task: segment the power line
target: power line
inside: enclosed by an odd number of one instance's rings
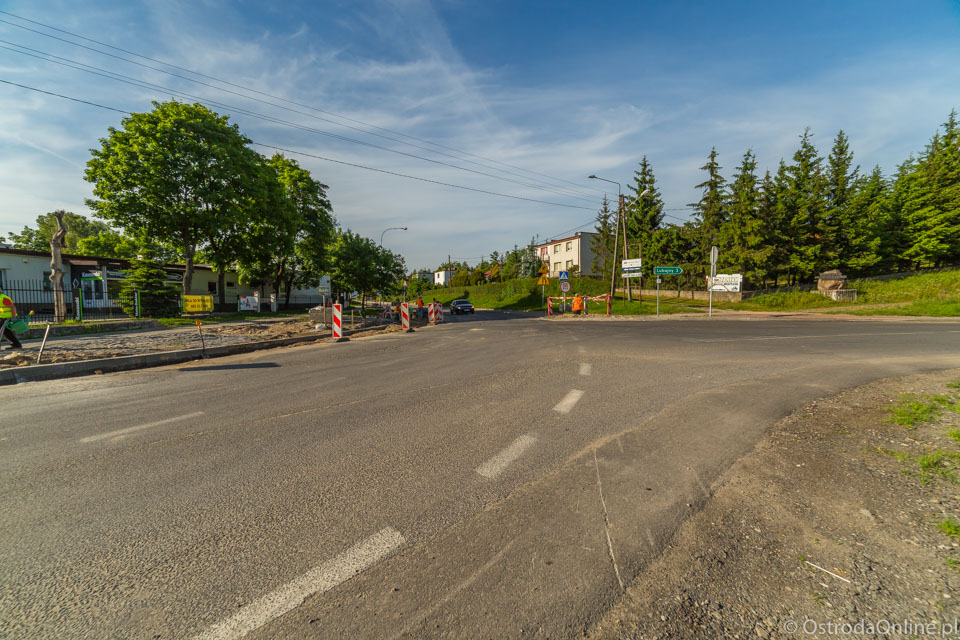
[[[545,187],[483,172],[381,146],[361,140],[321,130],[217,101],[211,100],[192,94],[141,80],[101,68],[0,39],[0,48],[31,57],[134,86],[168,92],[236,112],[242,113],[251,117],[318,134],[340,140],[425,161],[540,190],[565,197],[570,197],[588,201],[593,200],[579,196],[573,196]],[[3,44],[10,45],[18,49],[12,48]]]
[[[553,181],[564,182],[578,187],[599,191],[597,188],[576,183],[519,167],[395,131],[381,127],[277,96],[146,56],[37,21],[32,20],[0,9],[0,13],[34,24],[146,60],[160,64],[223,84],[304,108],[413,140],[473,157],[528,173],[548,178]],[[518,177],[515,173],[469,160],[362,129],[279,105],[174,73],[106,52],[5,20],[0,20],[2,23],[103,55],[217,90],[225,92],[340,126],[452,158]],[[565,187],[543,183],[555,189],[563,189],[582,195],[587,195]]]
[[[251,144],[282,152],[294,154],[361,169],[449,187],[456,188],[473,192],[548,205],[576,209],[591,210],[587,207],[546,201],[507,194],[415,176],[354,163],[259,142],[251,141]],[[0,82],[45,94],[110,110],[132,116],[131,112],[56,93],[47,91],[34,87],[11,82],[0,78]]]

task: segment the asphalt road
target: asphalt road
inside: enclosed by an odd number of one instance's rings
[[[552,321],[480,311],[438,327],[345,342],[289,348],[160,369],[0,388],[0,486],[5,502],[0,523],[0,638],[10,638],[543,637],[579,636],[660,550],[681,521],[708,498],[717,476],[758,441],[767,425],[804,402],[874,378],[960,366],[960,323],[776,320]]]

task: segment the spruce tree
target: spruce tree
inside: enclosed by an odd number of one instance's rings
[[[136,315],[136,296],[139,291],[140,316],[150,318],[179,316],[178,291],[166,281],[166,275],[156,257],[158,252],[154,243],[145,236],[138,239],[138,256],[131,261],[131,269],[125,273],[126,279],[122,282],[120,290],[121,306],[125,314],[132,317]]]
[[[635,171],[633,184],[628,185],[628,189],[632,192],[633,201],[625,212],[627,232],[626,242],[629,256],[637,256],[637,244],[641,246],[645,257],[651,242],[653,233],[662,226],[664,204],[660,193],[657,187],[654,172],[646,156],[642,157],[639,171]],[[646,190],[650,190],[646,196],[638,197]]]
[[[790,270],[795,282],[809,282],[828,265],[828,257],[823,247],[824,223],[827,206],[827,183],[822,168],[822,160],[812,142],[812,135],[808,129],[802,134],[800,146],[793,158],[794,164],[788,167],[789,182],[784,205],[790,221],[791,250],[789,256]]]
[[[616,212],[610,209],[610,203],[605,194],[601,208],[597,214],[595,230],[596,235],[593,250],[594,255],[591,269],[605,280],[609,280],[611,266],[615,261],[613,254],[616,228]]]
[[[892,241],[888,230],[890,219],[887,203],[887,183],[882,174],[880,167],[876,166],[868,176],[859,176],[853,186],[852,194],[846,204],[846,219],[844,236],[846,240],[846,256],[841,265],[849,275],[865,275],[870,273],[882,262],[884,245]]]
[[[704,275],[708,267],[710,247],[720,242],[719,236],[721,227],[726,223],[728,216],[726,204],[725,182],[720,173],[721,168],[717,161],[717,149],[712,148],[707,161],[700,169],[707,172],[707,178],[695,187],[702,190],[702,195],[699,201],[690,205],[695,211],[695,222],[697,231],[696,254],[693,258],[693,263],[702,265],[696,272]]]
[[[824,258],[834,266],[846,267],[850,257],[850,246],[859,239],[854,237],[857,231],[854,227],[857,221],[853,220],[850,214],[849,203],[858,180],[859,167],[853,167],[853,154],[850,148],[849,141],[844,131],[840,130],[835,139],[827,164],[826,177],[827,185],[827,208],[824,216],[821,242],[824,247]]]
[[[729,186],[730,193],[727,199],[727,219],[720,228],[721,264],[732,271],[742,273],[747,280],[761,285],[765,282],[766,272],[765,257],[771,251],[767,241],[768,229],[760,217],[760,192],[756,175],[756,158],[749,149],[745,154]]]

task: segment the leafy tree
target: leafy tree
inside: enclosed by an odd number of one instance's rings
[[[371,240],[349,230],[338,232],[330,252],[332,285],[336,291],[343,292],[355,291],[362,295],[361,306],[365,308],[366,295],[377,290],[389,294],[395,291],[405,272],[404,260],[388,250],[381,248]]]
[[[84,176],[93,186],[94,198],[86,202],[97,216],[125,230],[146,233],[163,243],[175,244],[182,251],[186,266],[183,283],[184,294],[191,291],[195,259],[199,248],[229,232],[251,197],[251,169],[258,166],[258,155],[246,145],[251,141],[239,132],[237,126],[200,104],[191,105],[174,102],[154,103],[153,112],[133,114],[123,119],[120,129],[110,128],[108,137],[100,139],[101,148],[93,150]],[[232,248],[224,245],[209,247],[215,259],[225,264]]]
[[[605,280],[609,280],[611,276],[609,273],[615,261],[613,255],[615,238],[616,212],[610,209],[610,202],[604,194],[601,207],[597,214],[593,250],[592,270],[597,273]]]
[[[138,291],[140,299],[140,316],[150,318],[179,316],[178,292],[167,283],[165,274],[157,260],[157,246],[143,235],[137,243],[137,255],[131,262],[131,270],[125,273],[126,278],[121,284],[120,293],[121,306],[124,312],[132,318],[135,314],[135,298]]]
[[[451,279],[451,287],[465,287],[470,285],[470,272],[466,269],[460,268],[455,273]]]
[[[78,254],[83,255],[108,258],[131,259],[137,255],[138,243],[135,239],[117,232],[110,228],[95,235],[83,238],[78,241],[76,250]],[[162,261],[163,257],[161,252],[157,249],[156,258]]]
[[[756,172],[756,158],[749,149],[744,155],[740,164],[730,183],[727,204],[728,217],[721,227],[719,233],[722,249],[721,264],[736,272],[743,273],[746,279],[763,284],[767,274],[767,258],[772,251],[770,225],[761,216],[761,194]]]
[[[63,222],[67,230],[62,249],[63,253],[72,254],[82,253],[79,248],[80,240],[111,230],[106,224],[75,213],[59,210],[41,215],[36,218],[36,228],[25,226],[20,234],[10,233],[8,237],[14,248],[44,252],[50,252],[50,241],[57,228],[55,213],[63,212]]]

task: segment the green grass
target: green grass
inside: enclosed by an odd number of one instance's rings
[[[896,405],[887,409],[891,415],[889,421],[911,429],[922,423],[930,422],[946,409],[956,410],[956,406],[950,397],[942,395],[928,396],[917,396],[913,394],[903,394]]]
[[[902,316],[956,317],[960,315],[960,298],[952,298],[943,300],[923,300],[899,306],[867,309],[852,309],[830,312],[865,316],[891,315]]]
[[[954,429],[947,432],[947,436],[953,440],[960,446],[960,429]]]
[[[947,517],[937,525],[939,530],[950,537],[960,542],[960,521],[955,520],[951,517]]]
[[[960,453],[944,451],[937,449],[915,456],[902,452],[881,447],[877,449],[882,453],[897,458],[902,465],[901,472],[905,475],[917,478],[922,485],[931,484],[937,477],[960,484],[960,477],[957,473],[957,465],[960,460]]]

